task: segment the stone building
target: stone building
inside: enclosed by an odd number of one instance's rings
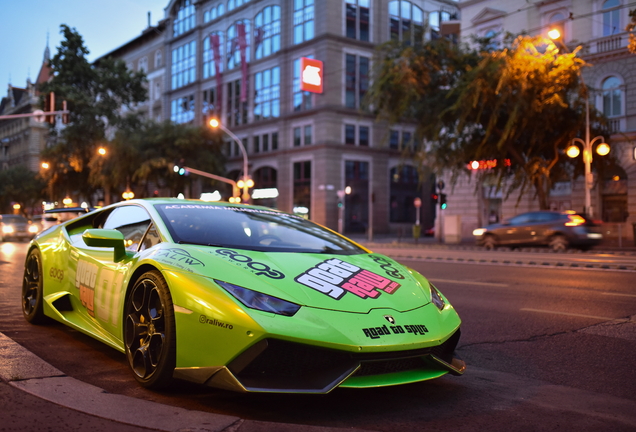
[[[583,70],[583,80],[591,88],[590,105],[606,115],[610,123],[612,135],[603,139],[611,144],[611,151],[620,160],[620,167],[602,179],[595,175],[591,192],[593,217],[603,220],[606,237],[630,239],[632,235],[632,223],[636,222],[636,81],[636,56],[627,50],[628,34],[624,29],[629,22],[629,10],[635,6],[626,0],[553,0],[529,2],[525,0],[469,0],[458,3],[461,13],[461,39],[468,43],[470,35],[495,36],[495,44],[499,44],[504,32],[518,33],[525,32],[530,35],[546,35],[550,29],[558,28],[562,35],[562,40],[569,49],[581,47],[582,58],[592,65]],[[493,209],[504,219],[522,212],[538,209],[538,204],[529,193],[517,204],[517,195],[505,200],[492,184],[476,185],[474,179],[462,178],[448,198],[449,205],[445,215],[455,217],[461,215],[461,236],[468,239],[473,228],[487,224],[487,217]],[[556,184],[550,195],[550,204],[553,209],[584,211],[584,178]]]

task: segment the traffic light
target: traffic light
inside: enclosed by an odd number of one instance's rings
[[[436,193],[432,193],[431,196],[431,204],[433,205],[437,205],[439,199],[439,195]]]
[[[54,112],[55,110],[55,96],[54,92],[50,92],[45,98],[44,109],[45,113],[50,112]],[[54,125],[56,120],[56,118],[55,114],[51,114],[53,115],[46,115],[46,121],[51,124]]]
[[[441,193],[439,197],[440,208],[442,209],[446,209],[447,208],[446,195],[447,194]]]
[[[188,175],[188,171],[183,165],[184,161],[182,158],[179,162],[175,162],[175,163],[173,167],[173,171],[181,176]]]

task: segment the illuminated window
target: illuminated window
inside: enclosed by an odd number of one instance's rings
[[[175,123],[188,123],[193,121],[195,116],[195,112],[194,97],[193,95],[183,97],[172,100],[171,105],[171,120]]]
[[[369,0],[346,0],[346,36],[349,38],[358,39],[362,41],[369,41]]]
[[[173,36],[177,36],[186,32],[195,27],[195,8],[193,4],[192,0],[182,0],[177,3],[176,10],[176,15],[173,19]]]
[[[294,44],[298,44],[314,38],[314,0],[294,0],[293,39]]]
[[[255,58],[258,59],[268,56],[279,51],[281,47],[281,41],[280,37],[281,27],[281,10],[279,6],[268,6],[261,11],[255,18],[254,24],[255,28]]]
[[[259,72],[254,75],[255,96],[254,97],[254,120],[266,119],[280,116],[280,67],[274,67],[274,68]]]
[[[222,59],[223,53],[223,32],[213,32],[207,37],[203,38],[203,54],[202,58],[203,64],[203,79],[214,77],[217,73],[216,69],[216,65],[214,61],[214,51],[211,42],[211,36],[218,36],[219,40],[219,45],[218,50]],[[223,61],[220,62],[221,71],[222,73]]]
[[[296,111],[306,110],[312,108],[312,93],[305,91],[300,91],[300,79],[301,75],[300,66],[300,59],[295,59],[293,63],[293,110]],[[313,58],[313,56],[307,56],[307,58]]]
[[[616,7],[620,6],[620,0],[608,0],[603,3],[602,9],[603,11],[603,25],[602,36],[609,36],[621,32],[619,9]]]
[[[398,40],[410,44],[416,42],[422,42],[424,35],[424,14],[422,9],[408,1],[401,0],[399,1],[393,1],[389,2],[389,23],[391,40]]]
[[[227,33],[226,51],[227,55],[227,70],[230,70],[241,65],[241,56],[239,44],[238,24],[242,23],[245,27],[245,41],[246,45],[245,56],[245,61],[250,62],[250,24],[248,19],[238,21],[228,28]]]
[[[172,50],[172,60],[171,73],[172,89],[177,89],[195,81],[196,77],[196,41],[192,41]]]

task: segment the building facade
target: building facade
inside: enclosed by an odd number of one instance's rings
[[[557,28],[560,32],[562,41],[571,50],[580,47],[583,59],[591,65],[583,70],[583,79],[590,88],[590,105],[604,114],[609,120],[612,135],[603,139],[611,144],[611,151],[619,161],[620,167],[601,178],[595,175],[591,193],[593,217],[604,220],[605,236],[629,239],[633,236],[632,223],[636,222],[636,127],[636,55],[627,51],[628,33],[624,30],[630,20],[629,13],[634,4],[626,0],[550,0],[529,2],[525,0],[469,0],[458,3],[461,13],[461,40],[470,43],[470,36],[494,36],[494,44],[499,46],[505,32],[548,36],[548,31]],[[484,184],[476,185],[474,179],[462,178],[449,198],[448,216],[462,215],[462,237],[469,237],[473,228],[488,224],[488,214],[494,211],[503,219],[522,212],[538,209],[538,204],[530,194],[518,203],[515,195],[504,201],[494,185]],[[585,184],[582,176],[569,182],[556,183],[550,195],[550,204],[553,209],[583,211],[585,204]]]
[[[429,197],[433,187],[432,180],[419,185],[417,172],[410,161],[409,149],[414,148],[412,125],[390,127],[376,122],[374,116],[365,110],[362,103],[368,88],[375,46],[392,39],[415,41],[439,36],[441,22],[456,18],[458,10],[454,1],[314,0],[171,0],[166,9],[166,70],[164,116],[175,122],[203,125],[213,117],[217,118],[240,139],[248,154],[250,175],[254,180],[253,202],[300,214],[335,229],[342,215],[345,232],[364,232],[370,228],[377,233],[410,228],[416,218],[415,197]],[[322,94],[301,90],[301,58],[320,60],[324,65]],[[227,147],[229,178],[241,177],[242,157],[239,146],[230,140]],[[421,224],[431,226],[434,221],[433,207],[428,198],[423,200]],[[186,165],[196,168],[196,161],[185,161]]]

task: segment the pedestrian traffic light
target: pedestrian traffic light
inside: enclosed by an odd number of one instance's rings
[[[446,209],[447,208],[446,195],[447,194],[441,193],[439,197],[440,208],[442,209]]]
[[[431,204],[433,205],[437,205],[439,199],[439,195],[436,193],[432,193],[431,196]]]

